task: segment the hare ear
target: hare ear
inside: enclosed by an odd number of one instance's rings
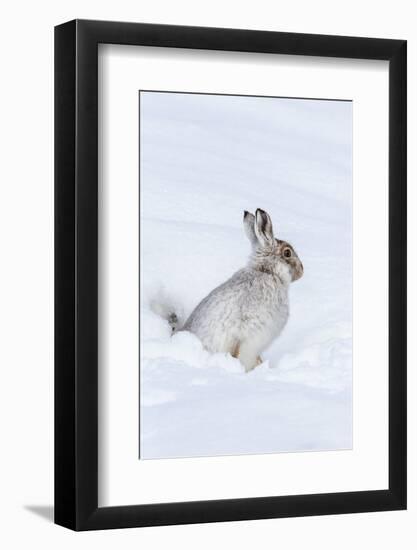
[[[274,240],[273,229],[272,222],[268,213],[261,209],[256,209],[254,229],[256,236],[260,244],[264,246],[273,244]]]
[[[258,246],[258,241],[257,236],[256,236],[254,227],[255,223],[255,216],[251,213],[247,211],[244,211],[243,223],[245,232],[248,238],[251,243],[252,247],[254,247]]]

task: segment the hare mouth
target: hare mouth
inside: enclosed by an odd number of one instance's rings
[[[293,281],[299,280],[302,276],[303,276],[304,272],[303,264],[300,263],[300,266],[297,266],[293,271]]]

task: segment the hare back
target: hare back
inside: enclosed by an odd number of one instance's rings
[[[207,350],[214,352],[229,352],[236,356],[239,352],[239,345],[249,340],[255,342],[259,352],[269,345],[273,339],[277,337],[285,326],[289,315],[288,298],[288,287],[277,276],[250,268],[244,268],[236,273],[227,281],[215,289],[200,302],[188,319],[183,328],[197,335]]]

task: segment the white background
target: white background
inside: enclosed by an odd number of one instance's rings
[[[2,143],[0,216],[2,261],[0,296],[2,340],[0,361],[3,378],[0,389],[2,447],[0,476],[2,529],[0,537],[3,547],[90,548],[92,544],[111,549],[116,545],[126,548],[208,548],[226,545],[229,539],[239,548],[267,547],[287,544],[294,548],[319,548],[324,549],[361,547],[370,539],[377,548],[415,547],[417,511],[416,488],[416,373],[416,339],[410,337],[409,360],[409,511],[401,512],[276,520],[210,525],[184,526],[76,534],[53,525],[44,518],[51,517],[53,457],[53,350],[53,216],[53,25],[75,17],[197,25],[254,28],[273,30],[402,38],[409,40],[409,205],[409,280],[416,280],[416,161],[411,152],[416,150],[416,96],[417,29],[412,2],[350,2],[343,5],[328,1],[286,3],[213,1],[209,3],[155,1],[147,3],[82,1],[67,2],[15,2],[2,12],[2,78],[1,123]],[[409,289],[409,334],[415,335],[417,306],[415,286]]]
[[[99,256],[100,274],[99,385],[99,504],[108,506],[130,504],[288,494],[383,489],[387,487],[387,351],[382,342],[387,342],[387,196],[387,157],[387,74],[385,62],[345,62],[295,57],[251,56],[240,53],[218,53],[214,55],[195,51],[171,51],[164,49],[103,46],[100,52],[100,163],[102,176],[100,192],[99,233],[102,237]],[[257,454],[251,456],[137,461],[138,363],[138,238],[138,133],[137,92],[139,88],[255,94],[272,95],[277,88],[282,96],[301,96],[353,99],[353,221],[353,449],[340,452]],[[369,225],[369,206],[374,207],[373,224]],[[373,271],[380,273],[376,281],[372,275]],[[372,269],[366,270],[366,263],[372,264]],[[146,240],[143,236],[142,251]]]

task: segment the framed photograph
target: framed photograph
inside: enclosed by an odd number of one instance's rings
[[[406,41],[396,40],[76,20],[55,28],[55,523],[76,530],[85,530],[406,509]]]

